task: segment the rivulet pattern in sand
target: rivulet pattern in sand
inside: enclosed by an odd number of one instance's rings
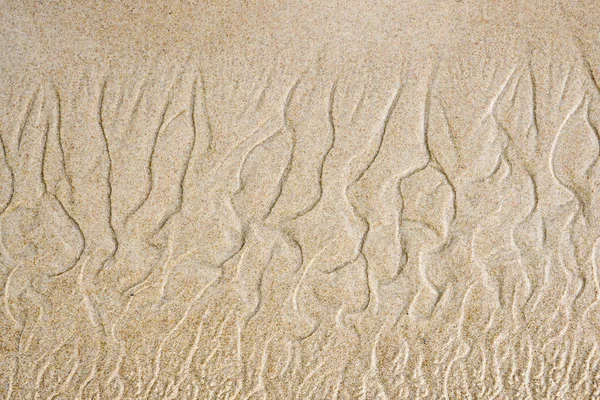
[[[600,6],[592,1],[397,1],[297,2],[105,1],[6,1],[0,4],[0,362],[0,399],[600,399]]]

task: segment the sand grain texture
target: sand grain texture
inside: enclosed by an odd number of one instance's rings
[[[4,0],[0,8],[0,399],[600,399],[600,7],[595,1],[288,1],[117,0],[113,1]]]

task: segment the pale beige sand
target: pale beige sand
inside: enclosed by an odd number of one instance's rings
[[[0,5],[0,393],[2,399],[600,399],[600,259],[600,6],[597,1],[430,1],[207,1],[193,0],[115,1],[5,0]]]

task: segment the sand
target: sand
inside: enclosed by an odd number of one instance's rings
[[[0,6],[0,398],[7,399],[600,399],[600,278],[598,270],[600,239],[600,7],[592,1],[281,1],[117,0],[112,1],[6,0]]]

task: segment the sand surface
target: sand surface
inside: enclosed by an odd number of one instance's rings
[[[523,1],[427,0],[376,1],[8,0],[0,1],[0,399],[600,399],[600,4],[590,0]]]

